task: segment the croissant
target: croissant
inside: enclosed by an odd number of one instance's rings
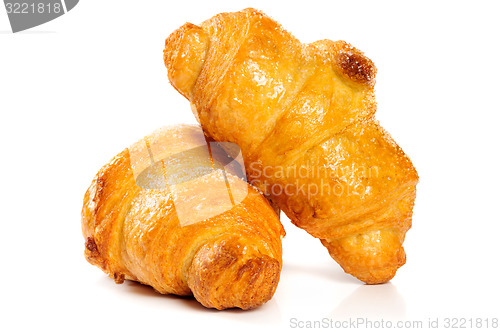
[[[211,144],[207,145],[202,130],[195,126],[177,126],[164,128],[146,137],[118,155],[100,170],[85,195],[82,213],[82,228],[85,242],[85,255],[88,262],[99,267],[119,284],[126,279],[152,286],[157,292],[186,296],[191,294],[205,307],[220,309],[235,307],[250,309],[265,303],[273,296],[279,280],[282,263],[281,238],[284,234],[284,230],[278,218],[266,199],[243,179],[237,176],[235,161],[231,163],[223,160],[226,155]]]
[[[376,66],[362,52],[343,41],[320,40],[310,44],[302,44],[276,22],[259,11],[250,8],[239,12],[219,14],[197,26],[188,22],[169,36],[165,41],[164,58],[171,84],[190,101],[194,113],[206,133],[217,141],[232,142],[241,147],[249,182],[258,188],[283,210],[293,223],[319,239],[344,270],[367,284],[383,283],[391,279],[407,259],[402,245],[406,234],[411,225],[418,175],[409,158],[374,118],[376,107],[374,92]]]

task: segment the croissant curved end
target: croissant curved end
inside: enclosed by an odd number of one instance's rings
[[[406,255],[402,245],[401,236],[397,231],[389,229],[383,229],[381,230],[373,230],[360,234],[353,235],[338,239],[331,239],[321,240],[331,255],[341,266],[346,272],[354,276],[367,284],[379,284],[384,283],[392,279],[399,267],[405,264],[406,260]]]
[[[196,25],[190,23],[186,23],[169,36],[165,42],[165,47],[163,56],[165,64],[167,68],[170,81],[177,91],[185,97],[189,99],[195,83],[203,66],[209,44],[209,38],[202,28]]]
[[[361,51],[346,42],[341,40],[335,41],[324,39],[312,43],[313,46],[327,53],[331,59],[339,74],[353,82],[371,87],[375,86],[375,78],[377,73],[377,69],[373,61],[369,58]]]
[[[363,55],[358,53],[343,52],[338,54],[335,60],[337,64],[342,70],[342,72],[352,80],[359,83],[368,85],[373,86],[375,82],[376,68],[373,63],[370,59]]]
[[[246,246],[239,244],[239,240],[235,238],[229,238],[208,243],[197,252],[193,259],[187,282],[195,298],[206,307],[220,310],[228,308],[238,307],[245,310],[254,308],[270,300],[276,290],[280,277],[281,263],[276,259],[254,251]]]

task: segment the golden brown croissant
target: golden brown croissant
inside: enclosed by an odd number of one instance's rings
[[[164,53],[164,59],[172,85],[191,102],[193,111],[206,133],[218,141],[233,142],[241,146],[249,181],[272,199],[295,224],[321,240],[333,258],[349,273],[369,284],[383,283],[391,279],[406,258],[402,245],[406,232],[410,228],[418,176],[410,160],[374,118],[375,109],[374,88],[376,69],[373,63],[361,52],[344,41],[321,40],[310,44],[302,44],[269,17],[253,9],[247,9],[239,12],[219,14],[198,26],[187,23],[167,38]]]
[[[85,195],[82,213],[82,226],[85,239],[85,256],[90,263],[99,267],[118,283],[122,283],[126,278],[152,286],[157,292],[181,295],[193,295],[203,306],[221,309],[236,307],[247,309],[263,304],[271,298],[277,286],[282,265],[281,252],[281,237],[285,233],[275,213],[266,200],[257,190],[228,170],[234,163],[225,166],[223,153],[216,151],[212,144],[207,145],[201,128],[194,126],[175,126],[157,131],[121,153],[99,171]]]

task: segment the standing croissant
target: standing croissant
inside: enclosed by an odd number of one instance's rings
[[[209,151],[200,127],[179,126],[158,131],[121,153],[99,171],[85,195],[82,213],[82,226],[85,239],[85,256],[90,263],[99,267],[118,283],[122,283],[125,279],[138,281],[151,286],[158,292],[182,295],[193,295],[203,306],[220,309],[235,307],[249,309],[263,304],[272,297],[277,286],[282,265],[281,252],[281,237],[284,231],[275,213],[264,197],[243,180],[231,173],[221,171],[226,163],[213,145]]]
[[[410,160],[374,118],[375,109],[374,88],[376,69],[372,61],[346,42],[323,40],[303,45],[268,16],[251,8],[240,12],[219,14],[198,26],[187,23],[166,39],[164,59],[172,85],[191,102],[193,111],[206,133],[217,141],[233,142],[241,147],[249,180],[283,210],[293,223],[319,239],[346,272],[369,284],[383,283],[391,279],[406,259],[402,243],[410,226],[418,176]]]

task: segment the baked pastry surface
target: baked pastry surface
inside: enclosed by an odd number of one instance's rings
[[[85,195],[82,213],[82,228],[85,239],[85,256],[90,263],[99,267],[119,284],[126,279],[137,281],[151,286],[157,291],[164,294],[193,295],[203,306],[220,309],[235,307],[249,309],[263,304],[273,296],[279,280],[282,264],[281,236],[285,235],[281,223],[267,201],[258,191],[236,175],[234,163],[228,165],[222,150],[216,151],[216,146],[207,143],[201,129],[196,126],[177,126],[164,128],[146,137],[121,153],[99,171]]]
[[[362,52],[344,41],[321,40],[310,44],[302,44],[276,22],[261,12],[250,8],[239,12],[219,14],[199,25],[187,23],[171,34],[165,42],[164,59],[171,84],[190,101],[194,113],[206,133],[218,141],[237,143],[242,148],[248,180],[268,196],[295,224],[320,240],[346,272],[369,284],[383,283],[391,279],[407,259],[402,245],[407,231],[411,225],[418,175],[409,158],[374,117],[376,106],[374,91],[376,67]]]

